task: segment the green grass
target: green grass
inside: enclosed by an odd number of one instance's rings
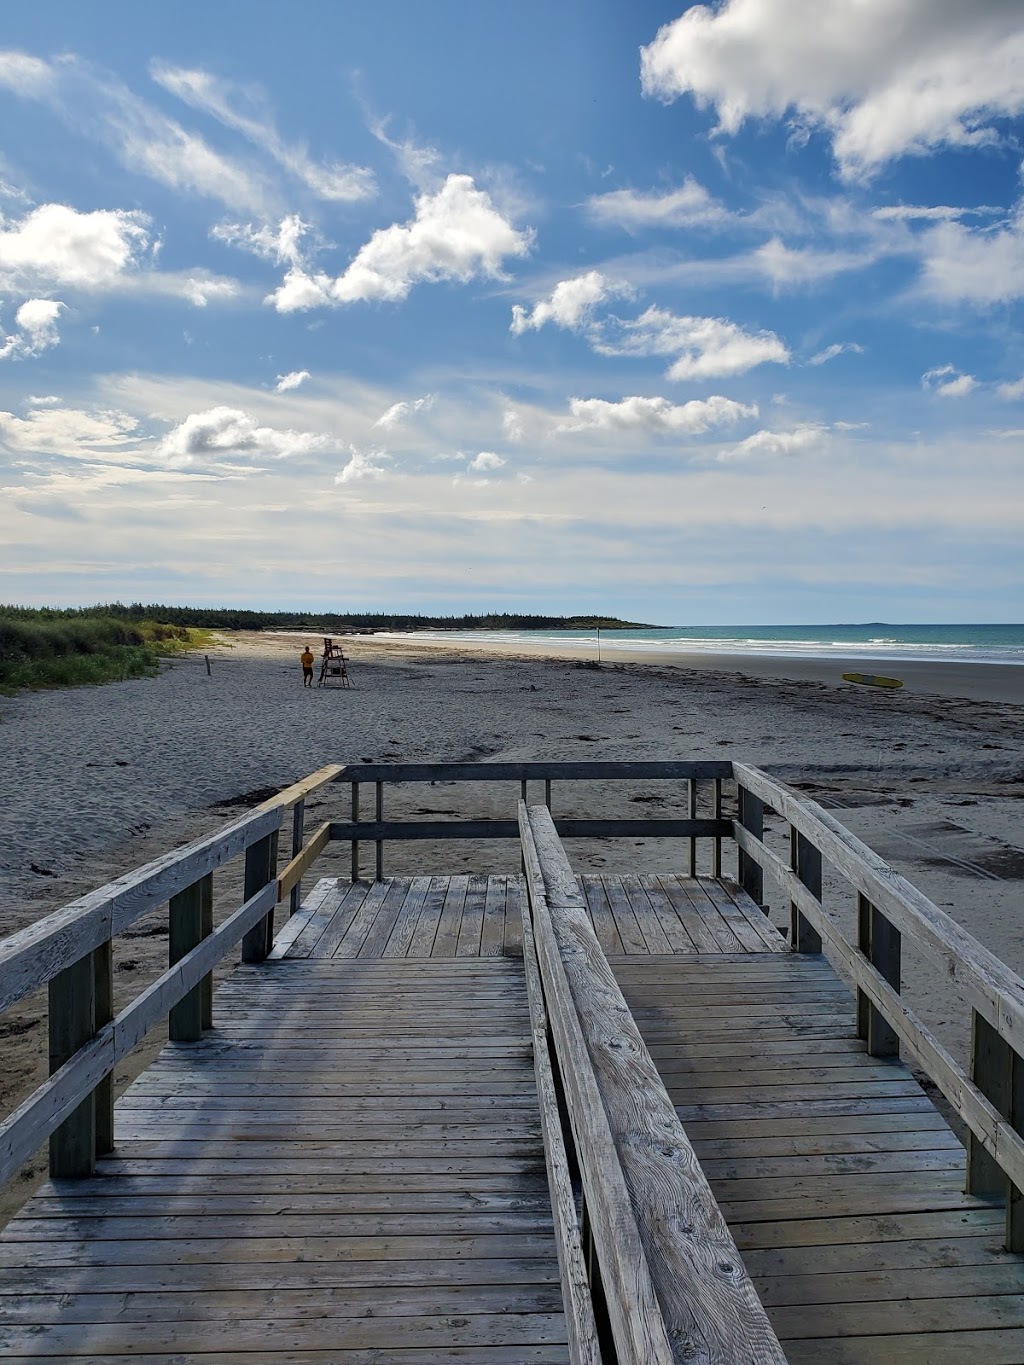
[[[210,633],[151,621],[130,622],[108,617],[0,606],[0,692],[8,695],[22,688],[58,688],[96,684],[157,675],[160,658],[205,645]]]

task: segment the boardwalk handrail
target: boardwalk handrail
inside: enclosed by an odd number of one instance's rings
[[[564,1093],[572,1142],[581,1172],[584,1215],[593,1240],[607,1322],[617,1360],[657,1365],[696,1360],[717,1365],[743,1360],[754,1365],[784,1365],[785,1356],[750,1281],[730,1233],[591,926],[581,894],[546,807],[519,805],[529,904],[554,1055]]]
[[[689,839],[689,875],[696,875],[697,839],[713,839],[715,876],[722,874],[722,840],[731,837],[731,823],[722,817],[722,782],[732,777],[732,764],[726,760],[689,760],[472,762],[351,764],[322,769],[326,781],[351,785],[351,820],[330,822],[329,834],[324,837],[322,825],[315,837],[351,843],[353,882],[360,877],[360,845],[366,841],[375,844],[375,880],[383,880],[384,846],[386,840],[493,839],[519,840],[519,826],[515,818],[496,819],[384,820],[384,788],[390,784],[519,782],[521,799],[527,799],[529,783],[544,782],[544,802],[550,809],[553,782],[640,780],[685,781],[687,785],[686,816],[678,818],[555,819],[562,837],[597,838],[656,838]],[[290,893],[292,913],[298,906],[297,882],[317,855],[303,856],[301,804],[296,807],[291,863],[282,877],[281,898]],[[375,793],[375,816],[371,821],[360,816],[360,789],[371,783]],[[710,816],[698,817],[698,783],[713,782]]]
[[[857,987],[858,1030],[873,1056],[895,1055],[903,1042],[912,1052],[970,1130],[967,1191],[1006,1198],[1008,1249],[1024,1251],[1024,1026],[1024,981],[954,920],[814,802],[755,767],[737,762],[733,766],[739,790],[739,816],[733,827],[740,854],[740,878],[759,902],[763,897],[761,876],[767,870],[777,881],[791,903],[791,942],[798,951],[823,951]],[[972,1052],[970,1077],[900,997],[902,935],[940,964],[972,1008]],[[857,893],[858,944],[851,943],[822,905],[822,859],[826,860]],[[791,826],[791,857],[789,866],[763,842],[763,811],[776,810]]]
[[[212,969],[242,939],[244,957],[254,961],[266,955],[279,888],[275,870],[278,832],[286,809],[301,810],[304,799],[343,770],[334,763],[282,791],[246,815],[100,887],[0,942],[0,1013],[45,984],[49,992],[49,1078],[0,1124],[0,1184],[7,1180],[44,1140],[51,1138],[50,1167],[53,1176],[82,1176],[94,1170],[96,1155],[113,1149],[112,1073],[115,1066],[162,1017],[170,1017],[169,1037],[184,1041],[198,1038],[211,1023]],[[112,939],[165,902],[169,905],[169,968],[117,1016],[113,1016]],[[242,852],[247,856],[243,904],[214,931],[212,910],[212,873]]]

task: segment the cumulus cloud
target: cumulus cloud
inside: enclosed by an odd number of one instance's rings
[[[260,426],[254,418],[242,410],[219,405],[204,412],[191,414],[164,437],[157,446],[157,453],[176,465],[189,464],[198,459],[234,456],[252,459],[279,459],[304,454],[327,445],[329,439],[322,434]]]
[[[351,444],[349,462],[335,477],[335,484],[342,484],[370,478],[382,478],[387,471],[382,461],[386,461],[390,458],[385,451],[378,449],[362,450]]]
[[[114,452],[127,445],[136,446],[138,421],[129,414],[115,410],[86,411],[82,409],[53,407],[48,405],[29,411],[23,419],[9,412],[0,412],[0,445],[11,451],[83,457]]]
[[[398,425],[417,413],[431,410],[436,400],[436,394],[430,393],[411,401],[404,400],[397,402],[387,409],[374,423],[374,427],[387,429]]]
[[[495,471],[506,464],[505,458],[493,452],[481,451],[468,463],[468,470],[475,472],[484,472]]]
[[[102,210],[80,212],[68,206],[51,203],[34,208],[18,222],[0,218],[0,286],[10,289],[40,284],[101,290],[116,284],[125,273],[137,267],[149,248],[148,217],[137,211]]]
[[[728,0],[713,7],[699,3],[659,30],[653,41],[640,52],[644,94],[668,102],[689,93],[699,107],[715,109],[720,133],[734,134],[748,118],[780,118],[791,112],[799,130],[823,129],[830,138],[841,173],[849,177],[870,174],[895,156],[925,154],[943,146],[977,146],[997,141],[996,121],[1024,111],[1024,86],[1019,75],[1024,52],[1024,34],[1017,5],[997,0],[862,0],[857,4],[822,6],[819,0]]]
[[[716,457],[719,462],[743,461],[760,456],[772,457],[803,454],[824,448],[828,435],[828,428],[817,424],[803,424],[787,430],[762,430],[745,439],[732,449],[720,452]]]
[[[1009,221],[989,229],[972,229],[961,223],[951,222],[943,223],[926,232],[922,239],[922,292],[945,302],[962,302],[985,306],[1024,297],[1024,204],[1019,204]]]
[[[57,323],[60,313],[66,307],[63,303],[45,299],[30,299],[23,303],[16,312],[15,320],[20,332],[0,339],[0,359],[33,357],[59,344],[60,338]]]
[[[719,395],[674,406],[667,398],[631,396],[616,402],[597,399],[574,398],[569,402],[573,420],[559,425],[556,430],[567,432],[602,431],[613,432],[645,432],[658,434],[697,435],[717,426],[734,424],[744,418],[756,417],[758,412],[756,405],[747,406]]]
[[[938,396],[954,398],[967,397],[977,386],[978,381],[973,376],[960,372],[950,364],[928,370],[922,377],[922,387]]]
[[[323,163],[312,160],[304,146],[287,143],[279,134],[264,100],[249,87],[243,88],[202,70],[173,67],[160,62],[152,62],[150,74],[164,88],[190,106],[210,115],[224,125],[241,134],[269,155],[322,199],[330,201],[353,202],[373,197],[377,190],[375,177],[369,168],[339,162]]]
[[[530,248],[533,233],[518,230],[498,210],[487,193],[477,187],[470,176],[452,174],[436,193],[423,193],[416,198],[413,219],[378,230],[358,252],[342,275],[332,280],[325,274],[311,275],[298,269],[289,271],[282,286],[267,299],[280,311],[288,312],[317,306],[375,300],[401,301],[417,283],[452,281],[466,283],[477,277],[500,278],[505,258],[524,256]]]
[[[537,302],[531,311],[514,304],[510,330],[517,336],[530,329],[537,330],[549,323],[568,330],[578,330],[590,322],[595,306],[613,297],[632,296],[633,291],[630,286],[610,279],[595,269],[582,275],[558,282],[550,296]]]
[[[307,380],[311,377],[308,370],[290,372],[277,376],[277,382],[275,388],[278,393],[285,392],[297,389]]]
[[[634,320],[609,319],[596,328],[592,345],[601,354],[612,356],[676,356],[666,375],[671,379],[680,380],[741,374],[763,363],[789,363],[789,351],[777,335],[771,331],[746,332],[736,324],[724,319],[676,315],[652,306]]]
[[[819,366],[845,353],[864,354],[864,347],[857,343],[849,342],[847,343],[834,343],[810,357],[807,363],[812,366]]]
[[[729,216],[723,205],[712,197],[709,191],[688,175],[680,187],[663,193],[622,189],[590,197],[586,202],[586,211],[592,220],[602,226],[616,226],[628,229],[685,227],[718,222]]]

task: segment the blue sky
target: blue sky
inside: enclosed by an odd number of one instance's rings
[[[1024,10],[1003,0],[732,0],[712,6],[602,0],[265,4],[255,0],[169,6],[46,0],[4,15],[0,67],[0,600],[71,605],[111,599],[339,609],[609,611],[659,623],[1020,620],[1024,556],[1024,197]]]

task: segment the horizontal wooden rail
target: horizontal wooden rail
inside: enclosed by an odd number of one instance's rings
[[[144,916],[278,828],[282,819],[281,807],[270,807],[250,814],[213,833],[173,851],[93,891],[0,942],[0,1012],[27,994],[38,988]]]
[[[784,1365],[785,1357],[743,1265],[731,1235],[592,928],[581,893],[546,807],[519,805],[526,876],[546,1003],[583,1183],[584,1202],[593,1233],[617,1360],[655,1365],[699,1361],[704,1365]]]
[[[300,781],[280,791],[257,807],[256,810],[290,809],[326,785],[338,780],[345,771],[344,764],[330,764],[324,766]]]
[[[454,818],[432,821],[376,821],[330,822],[331,841],[491,839],[519,839],[520,831],[517,821],[500,819],[462,820]],[[731,821],[707,819],[647,819],[627,820],[605,819],[560,819],[555,822],[559,836],[570,838],[652,837],[729,837],[732,832]]]
[[[1024,981],[959,924],[891,868],[888,864],[835,820],[828,812],[754,767],[735,762],[735,775],[740,785],[784,817],[792,827],[808,838],[849,884],[884,914],[891,924],[942,965],[946,977],[960,989],[966,999],[1007,1043],[1024,1048]]]
[[[66,1120],[99,1083],[173,1007],[193,989],[244,935],[276,902],[277,883],[272,881],[243,905],[189,953],[156,980],[33,1093],[0,1127],[0,1184],[10,1178],[30,1155]]]
[[[326,822],[319,826],[298,854],[292,859],[279,876],[277,900],[282,901],[300,881],[304,874],[320,855],[330,842],[332,826],[331,822]]]
[[[569,781],[597,781],[631,779],[661,780],[731,778],[733,764],[726,760],[651,760],[629,762],[545,761],[482,763],[409,763],[348,765],[330,780],[341,782],[436,782]]]
[[[822,946],[832,962],[870,999],[902,1042],[906,1044],[958,1114],[1014,1184],[1024,1189],[1024,1139],[1011,1127],[872,963],[847,940],[820,903],[783,861],[739,825],[735,834],[740,847],[777,880],[785,895],[791,899],[821,938]]]

